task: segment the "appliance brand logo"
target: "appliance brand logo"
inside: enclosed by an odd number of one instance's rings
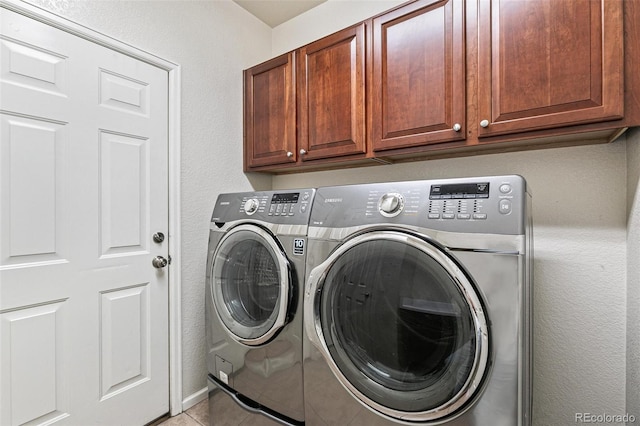
[[[230,205],[230,202],[228,201],[224,201],[220,202],[220,205]]]
[[[327,198],[323,201],[326,203],[341,203],[343,202],[343,198]]]

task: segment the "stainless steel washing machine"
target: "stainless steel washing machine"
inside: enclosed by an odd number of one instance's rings
[[[211,219],[206,279],[206,301],[207,355],[210,425],[302,424],[304,420],[302,357],[302,299],[306,253],[306,235],[311,205],[315,189],[224,194],[218,197]]]
[[[530,212],[531,198],[524,179],[519,176],[488,177],[387,183],[319,188],[314,199],[308,234],[307,277],[304,299],[304,377],[306,425],[390,425],[395,424],[465,426],[527,426],[531,424],[531,294],[532,224]]]

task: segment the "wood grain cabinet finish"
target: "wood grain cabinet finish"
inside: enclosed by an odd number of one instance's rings
[[[465,139],[465,109],[466,105],[465,84],[464,4],[462,0],[448,0],[444,1],[420,0],[373,19],[372,88],[371,94],[372,128],[371,136],[373,151],[419,146]]]
[[[297,54],[297,80],[298,144],[300,159],[304,161],[366,153],[365,134],[365,23],[356,26],[346,29],[300,48]]]
[[[539,0],[535,1],[507,0],[482,1],[478,2],[478,124],[478,138],[488,136],[619,119],[623,117],[624,110],[623,4],[622,0]]]
[[[296,141],[296,126],[294,64],[294,53],[290,52],[244,71],[244,127],[245,171],[255,167],[292,163],[297,160]]]
[[[639,2],[618,0],[415,0],[245,71],[245,170],[288,172],[381,162],[405,161],[492,152],[612,141],[628,127],[640,125],[640,55]]]

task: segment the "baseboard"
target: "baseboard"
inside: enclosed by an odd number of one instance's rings
[[[207,398],[208,390],[207,386],[206,387],[190,395],[182,401],[182,410],[185,411]]]

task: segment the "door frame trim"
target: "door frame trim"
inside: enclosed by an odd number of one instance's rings
[[[34,5],[18,0],[0,0],[0,7],[7,9],[107,48],[144,62],[168,72],[168,154],[169,224],[168,240],[171,265],[168,269],[169,279],[169,404],[171,417],[182,412],[182,324],[181,301],[181,257],[180,253],[181,239],[180,169],[181,125],[180,119],[181,91],[181,67],[177,64],[118,40],[85,26]]]

